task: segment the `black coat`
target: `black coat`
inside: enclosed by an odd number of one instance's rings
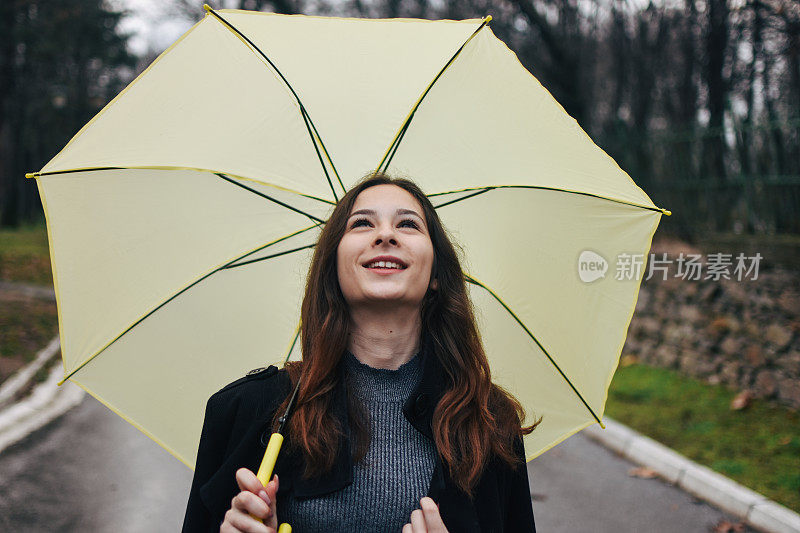
[[[286,371],[272,366],[253,372],[223,388],[208,400],[198,453],[183,526],[183,533],[217,532],[232,499],[239,491],[235,478],[236,469],[244,467],[256,472],[262,459],[270,434],[268,425],[276,409],[290,392],[290,382]],[[491,460],[475,488],[475,500],[470,500],[452,481],[437,454],[433,475],[428,494],[438,504],[443,521],[451,533],[482,532],[536,533],[522,441],[519,437],[514,444],[517,454],[524,462],[514,471],[498,459]],[[280,479],[278,498],[290,491],[298,498],[314,497],[340,490],[352,482],[352,460],[348,435],[340,443],[338,456],[332,471],[322,477],[304,481],[299,475],[302,467],[301,459],[282,450],[274,470]],[[428,356],[430,349],[427,344],[423,350],[423,377],[404,405],[403,413],[415,428],[433,440],[431,427],[433,409],[442,394],[441,385],[444,381],[443,369],[435,356]],[[341,378],[334,397],[334,411],[347,428],[347,402]]]

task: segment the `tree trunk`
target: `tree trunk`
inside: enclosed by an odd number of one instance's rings
[[[706,51],[706,83],[708,91],[709,133],[706,146],[708,159],[706,169],[711,179],[717,182],[722,182],[726,179],[725,158],[725,147],[723,131],[728,84],[723,72],[728,44],[729,20],[729,8],[727,0],[709,0],[707,6],[707,28],[705,41]]]

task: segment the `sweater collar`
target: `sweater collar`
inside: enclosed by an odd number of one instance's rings
[[[376,368],[362,362],[348,350],[343,357],[350,393],[363,401],[384,403],[389,402],[401,402],[406,400],[419,382],[423,369],[421,364],[422,358],[419,353],[415,353],[409,360],[396,369]]]
[[[310,479],[302,479],[299,458],[287,455],[279,459],[275,469],[281,479],[280,492],[293,487],[295,497],[301,499],[316,497],[338,491],[353,482],[353,466],[351,442],[348,423],[347,394],[344,380],[345,364],[344,358],[337,367],[338,379],[333,399],[332,410],[333,416],[340,421],[346,433],[340,438],[336,460],[332,469],[324,475]],[[432,340],[429,335],[423,335],[421,351],[423,372],[420,380],[405,402],[402,409],[404,415],[414,428],[433,441],[432,422],[434,409],[445,390],[446,374],[433,349]],[[438,453],[429,495],[432,497],[444,488],[446,480]]]

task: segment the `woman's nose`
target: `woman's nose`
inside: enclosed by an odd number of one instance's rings
[[[383,224],[377,228],[377,235],[374,244],[377,245],[381,244],[385,241],[393,245],[397,245],[396,236],[394,229],[394,227],[390,224],[387,225]]]

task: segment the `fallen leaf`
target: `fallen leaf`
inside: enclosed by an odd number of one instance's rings
[[[745,528],[744,523],[740,522],[733,523],[724,519],[719,521],[716,525],[712,527],[711,531],[714,533],[733,533],[744,532]]]
[[[790,436],[786,436],[779,439],[778,444],[782,445],[786,445],[790,443],[792,439],[792,437]]]
[[[638,363],[639,359],[635,354],[626,354],[622,356],[619,367],[626,367]]]
[[[745,390],[736,395],[736,397],[731,401],[730,408],[732,410],[740,410],[744,409],[749,406],[753,398],[752,392]]]
[[[719,333],[727,331],[730,329],[730,320],[725,317],[720,317],[713,320],[708,326],[709,330],[710,330],[714,333]]]
[[[639,467],[635,467],[628,470],[628,475],[632,477],[637,477],[645,479],[655,478],[658,475],[656,471],[648,467],[641,466]]]

